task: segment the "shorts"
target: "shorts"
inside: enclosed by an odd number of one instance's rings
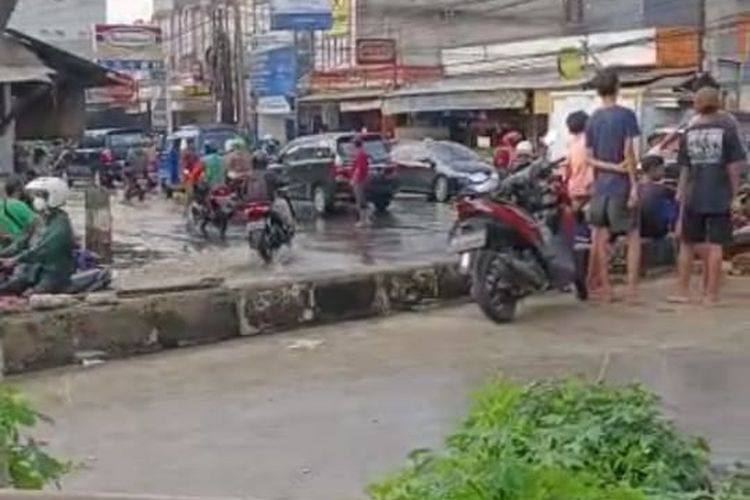
[[[602,228],[608,228],[613,235],[621,235],[626,234],[633,230],[638,228],[639,222],[638,211],[637,207],[633,209],[628,208],[628,193],[622,194],[597,194],[592,197],[589,206],[589,222],[592,226]]]
[[[706,243],[718,245],[725,245],[731,243],[733,239],[733,229],[731,217],[729,213],[721,214],[700,214],[687,211],[682,222],[682,236],[687,243],[696,244]]]

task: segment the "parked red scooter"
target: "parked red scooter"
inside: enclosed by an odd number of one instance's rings
[[[585,282],[584,257],[575,252],[575,219],[564,184],[556,173],[559,162],[540,160],[509,175],[501,181],[496,177],[462,195],[456,203],[458,219],[450,235],[451,249],[461,255],[461,270],[471,276],[473,297],[487,317],[498,323],[512,322],[515,317],[518,301],[532,294],[555,289],[565,291],[574,288],[580,300],[586,300],[588,295]]]

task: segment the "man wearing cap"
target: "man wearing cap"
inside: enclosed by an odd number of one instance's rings
[[[707,305],[714,305],[719,297],[723,257],[723,246],[732,241],[731,205],[739,187],[739,170],[746,157],[737,128],[721,110],[720,95],[718,89],[706,86],[695,93],[694,106],[698,116],[694,118],[681,139],[678,161],[682,168],[678,189],[678,197],[681,203],[681,209],[678,227],[681,243],[678,265],[678,295],[672,299],[683,302],[690,300],[690,280],[693,259],[697,250],[703,259],[704,284],[703,299]]]

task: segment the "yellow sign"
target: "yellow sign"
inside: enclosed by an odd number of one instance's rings
[[[558,72],[561,77],[566,80],[573,80],[581,78],[582,76],[585,64],[585,57],[581,50],[573,47],[561,49],[558,55]]]
[[[332,27],[328,32],[329,35],[336,36],[341,36],[349,34],[350,14],[351,0],[331,0],[331,4],[333,23]]]

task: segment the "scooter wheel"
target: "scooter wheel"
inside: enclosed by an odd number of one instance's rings
[[[472,295],[485,315],[494,322],[501,324],[510,323],[515,319],[518,299],[510,291],[504,283],[509,271],[502,254],[498,252],[485,250],[479,253],[472,277]]]

